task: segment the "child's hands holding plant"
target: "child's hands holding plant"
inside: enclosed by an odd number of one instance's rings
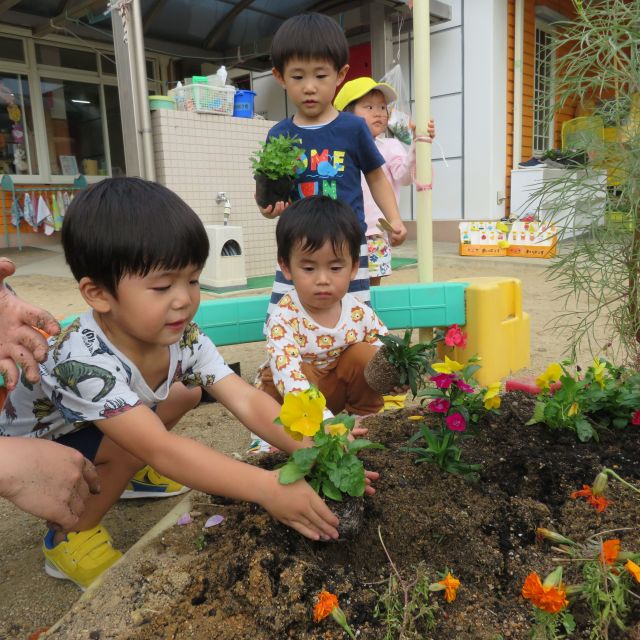
[[[258,206],[261,213],[264,217],[270,219],[274,219],[280,216],[283,212],[291,203],[290,199],[288,202],[280,201],[276,202],[276,203],[265,208]],[[256,195],[254,192],[254,200],[255,198],[257,203]]]
[[[352,496],[362,496],[365,492],[371,494],[375,491],[370,483],[378,477],[377,472],[366,472],[361,462],[357,457],[357,452],[366,448],[381,448],[383,446],[361,438],[349,439],[355,424],[355,417],[342,414],[328,420],[323,420],[323,413],[326,402],[324,397],[317,388],[312,387],[304,391],[287,393],[277,423],[282,424],[286,432],[294,439],[300,440],[305,436],[314,438],[312,447],[295,450],[287,462],[279,471],[279,482],[288,485],[306,477],[312,488],[320,494],[337,501],[342,501],[344,492]]]
[[[337,539],[339,535],[336,528],[339,523],[338,519],[314,490],[302,478],[290,484],[284,486],[279,480],[279,470],[268,472],[268,481],[262,485],[263,496],[259,503],[272,517],[297,531],[306,537],[315,540],[322,540]]]

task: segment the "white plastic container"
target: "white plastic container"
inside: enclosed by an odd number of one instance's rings
[[[205,227],[210,242],[210,254],[200,277],[200,283],[203,288],[219,291],[233,290],[246,287],[247,281],[246,274],[242,228],[239,226],[207,225]]]

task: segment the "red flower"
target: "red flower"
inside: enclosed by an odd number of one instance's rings
[[[456,386],[462,391],[466,393],[473,393],[474,391],[473,387],[468,384],[463,380],[459,379],[458,378],[455,382]]]
[[[445,418],[446,426],[451,430],[460,432],[466,430],[466,421],[463,415],[459,413],[453,413]]]
[[[446,345],[450,347],[456,346],[462,349],[466,348],[467,338],[467,334],[463,332],[457,324],[453,324],[450,329],[446,332],[444,340]]]
[[[450,401],[444,398],[437,398],[428,404],[428,408],[432,411],[438,413],[447,413],[451,405]]]
[[[640,410],[638,410],[633,413],[631,420],[631,424],[636,426],[640,426]]]
[[[456,379],[456,374],[451,374],[439,373],[439,374],[432,376],[431,379],[435,384],[437,388],[442,389],[448,389],[451,385]]]

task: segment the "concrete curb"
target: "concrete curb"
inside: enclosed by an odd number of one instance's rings
[[[153,526],[133,545],[127,550],[117,563],[93,582],[72,606],[72,608],[81,603],[85,603],[93,599],[100,591],[104,576],[123,564],[127,564],[140,554],[150,543],[175,524],[178,518],[183,514],[191,510],[194,490],[187,494],[162,518]],[[68,612],[67,612],[52,626],[45,633],[40,636],[41,640],[49,638],[61,627]]]

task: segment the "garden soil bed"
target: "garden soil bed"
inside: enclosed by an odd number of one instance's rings
[[[640,550],[639,529],[640,501],[629,491],[611,482],[606,495],[614,502],[600,515],[588,503],[569,499],[570,492],[592,482],[601,466],[609,466],[630,481],[640,482],[640,430],[632,428],[602,435],[600,443],[579,444],[570,434],[553,432],[541,426],[524,426],[534,406],[531,398],[519,394],[505,394],[501,416],[487,417],[478,436],[463,443],[464,460],[483,465],[477,483],[443,473],[432,465],[415,465],[414,456],[401,450],[417,427],[406,410],[367,419],[371,439],[385,443],[386,450],[361,453],[367,468],[381,471],[376,496],[366,499],[364,527],[356,540],[331,543],[313,543],[277,523],[257,507],[206,496],[195,497],[192,524],[171,527],[147,549],[128,584],[111,594],[108,579],[90,602],[78,603],[50,636],[58,638],[196,639],[214,638],[218,640],[333,639],[347,636],[330,618],[316,625],[311,616],[317,594],[324,588],[337,594],[350,623],[362,639],[381,640],[386,632],[373,613],[380,592],[384,590],[391,570],[378,537],[379,527],[386,546],[404,578],[410,580],[421,562],[434,582],[446,567],[462,581],[456,601],[447,605],[439,592],[430,597],[437,605],[435,630],[422,632],[418,637],[428,639],[489,640],[529,638],[531,606],[519,596],[523,581],[531,570],[545,575],[553,566],[550,546],[536,540],[535,527],[544,526],[580,541],[603,530],[629,528],[614,534],[622,540],[622,549]],[[640,606],[632,606],[626,631],[610,633],[610,639],[640,638]],[[587,612],[574,606],[579,628],[572,638],[589,638]],[[203,530],[204,521],[213,513],[225,516],[222,524]],[[579,578],[569,568],[564,576],[570,584]]]

